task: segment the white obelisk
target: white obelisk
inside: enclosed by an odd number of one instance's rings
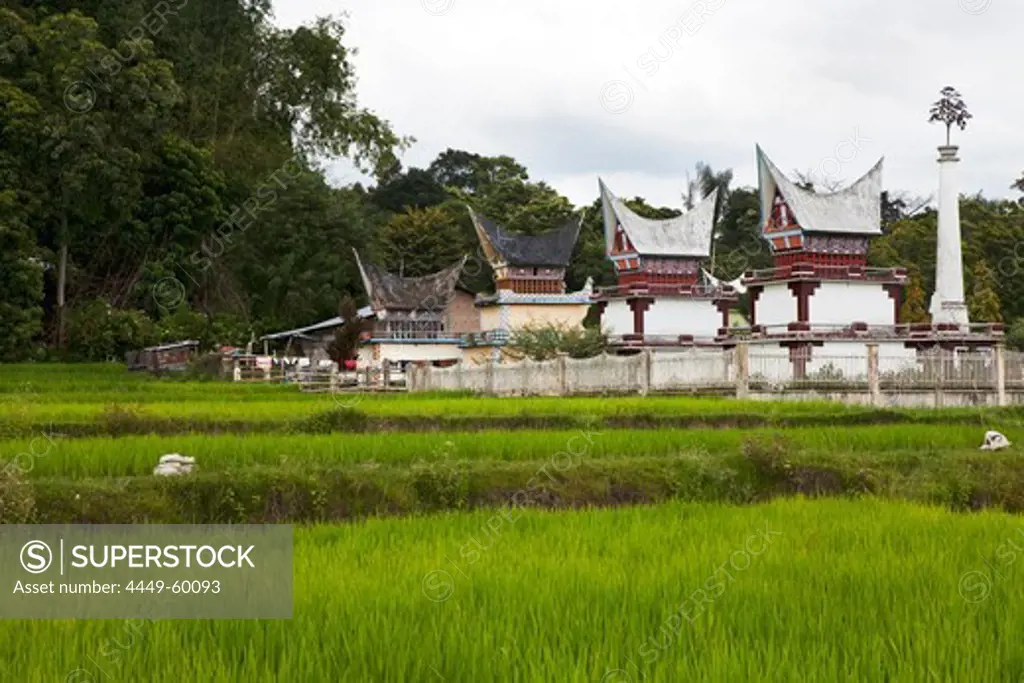
[[[940,173],[937,240],[936,283],[930,309],[933,324],[944,324],[969,325],[968,312],[964,295],[964,284],[961,245],[961,235],[959,209],[959,194],[956,179],[957,145],[945,145],[938,148]]]

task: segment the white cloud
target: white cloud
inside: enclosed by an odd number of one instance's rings
[[[837,145],[856,131],[870,140],[843,168],[840,177],[850,182],[885,155],[884,187],[923,196],[934,194],[937,178],[935,146],[943,139],[940,126],[926,124],[928,107],[945,84],[959,88],[975,116],[968,130],[955,136],[962,145],[961,186],[966,193],[982,190],[989,196],[1013,196],[1009,186],[1024,167],[1024,134],[1018,126],[1024,98],[1015,88],[1024,45],[1015,34],[1024,21],[1024,4],[1011,0],[828,0],[790,0],[784,4],[752,0],[704,0],[691,4],[657,0],[629,4],[613,0],[350,0],[347,43],[360,49],[355,59],[361,102],[419,141],[403,160],[406,165],[425,165],[448,146],[485,154],[508,154],[527,166],[533,178],[549,182],[580,205],[597,197],[596,175],[604,175],[621,196],[643,195],[655,203],[678,206],[686,172],[701,160],[717,169],[732,167],[738,184],[755,185],[754,145],[759,142],[784,170],[812,170],[833,154]],[[340,10],[335,1],[290,0],[276,3],[277,21],[289,27]],[[605,99],[625,112],[609,113],[601,104],[601,92],[610,81],[620,81]],[[355,175],[341,162],[332,175],[351,181]]]

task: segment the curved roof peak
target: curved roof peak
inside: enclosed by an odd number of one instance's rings
[[[651,256],[688,257],[704,258],[710,256],[718,192],[717,188],[690,210],[677,217],[668,219],[649,219],[638,215],[608,189],[603,180],[598,178],[602,202],[607,254],[612,252],[616,228],[620,225],[639,255]]]
[[[528,235],[507,230],[496,223],[477,213],[467,205],[476,232],[491,263],[502,262],[512,266],[541,266],[566,267],[574,250],[582,224],[582,219],[572,218],[561,227],[536,235]]]
[[[798,223],[805,231],[857,235],[881,235],[881,202],[883,157],[860,178],[846,188],[834,192],[822,193],[800,187],[786,176],[757,145],[756,146],[761,207],[762,230],[771,214],[776,192],[780,192],[795,216]]]
[[[440,310],[446,307],[452,298],[462,270],[468,257],[464,256],[455,264],[435,273],[419,277],[404,277],[395,275],[368,261],[363,261],[357,250],[352,248],[371,307],[374,311],[387,310]]]

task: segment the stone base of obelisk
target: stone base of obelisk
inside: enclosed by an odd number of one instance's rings
[[[970,325],[967,306],[964,302],[946,301],[937,301],[933,298],[931,309],[932,323],[962,326],[966,327]]]

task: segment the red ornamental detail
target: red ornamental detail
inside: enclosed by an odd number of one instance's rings
[[[868,246],[866,238],[851,237],[841,236],[837,237],[831,236],[827,237],[818,235],[808,236],[806,247],[808,251],[835,254],[866,254]]]
[[[765,224],[764,233],[782,232],[800,228],[792,211],[780,193],[776,192],[771,214]]]
[[[834,254],[806,251],[802,250],[790,253],[775,254],[774,261],[776,267],[783,267],[803,263],[824,266],[866,266],[866,254]]]
[[[636,251],[621,225],[617,225],[613,242],[612,254],[630,253]]]

